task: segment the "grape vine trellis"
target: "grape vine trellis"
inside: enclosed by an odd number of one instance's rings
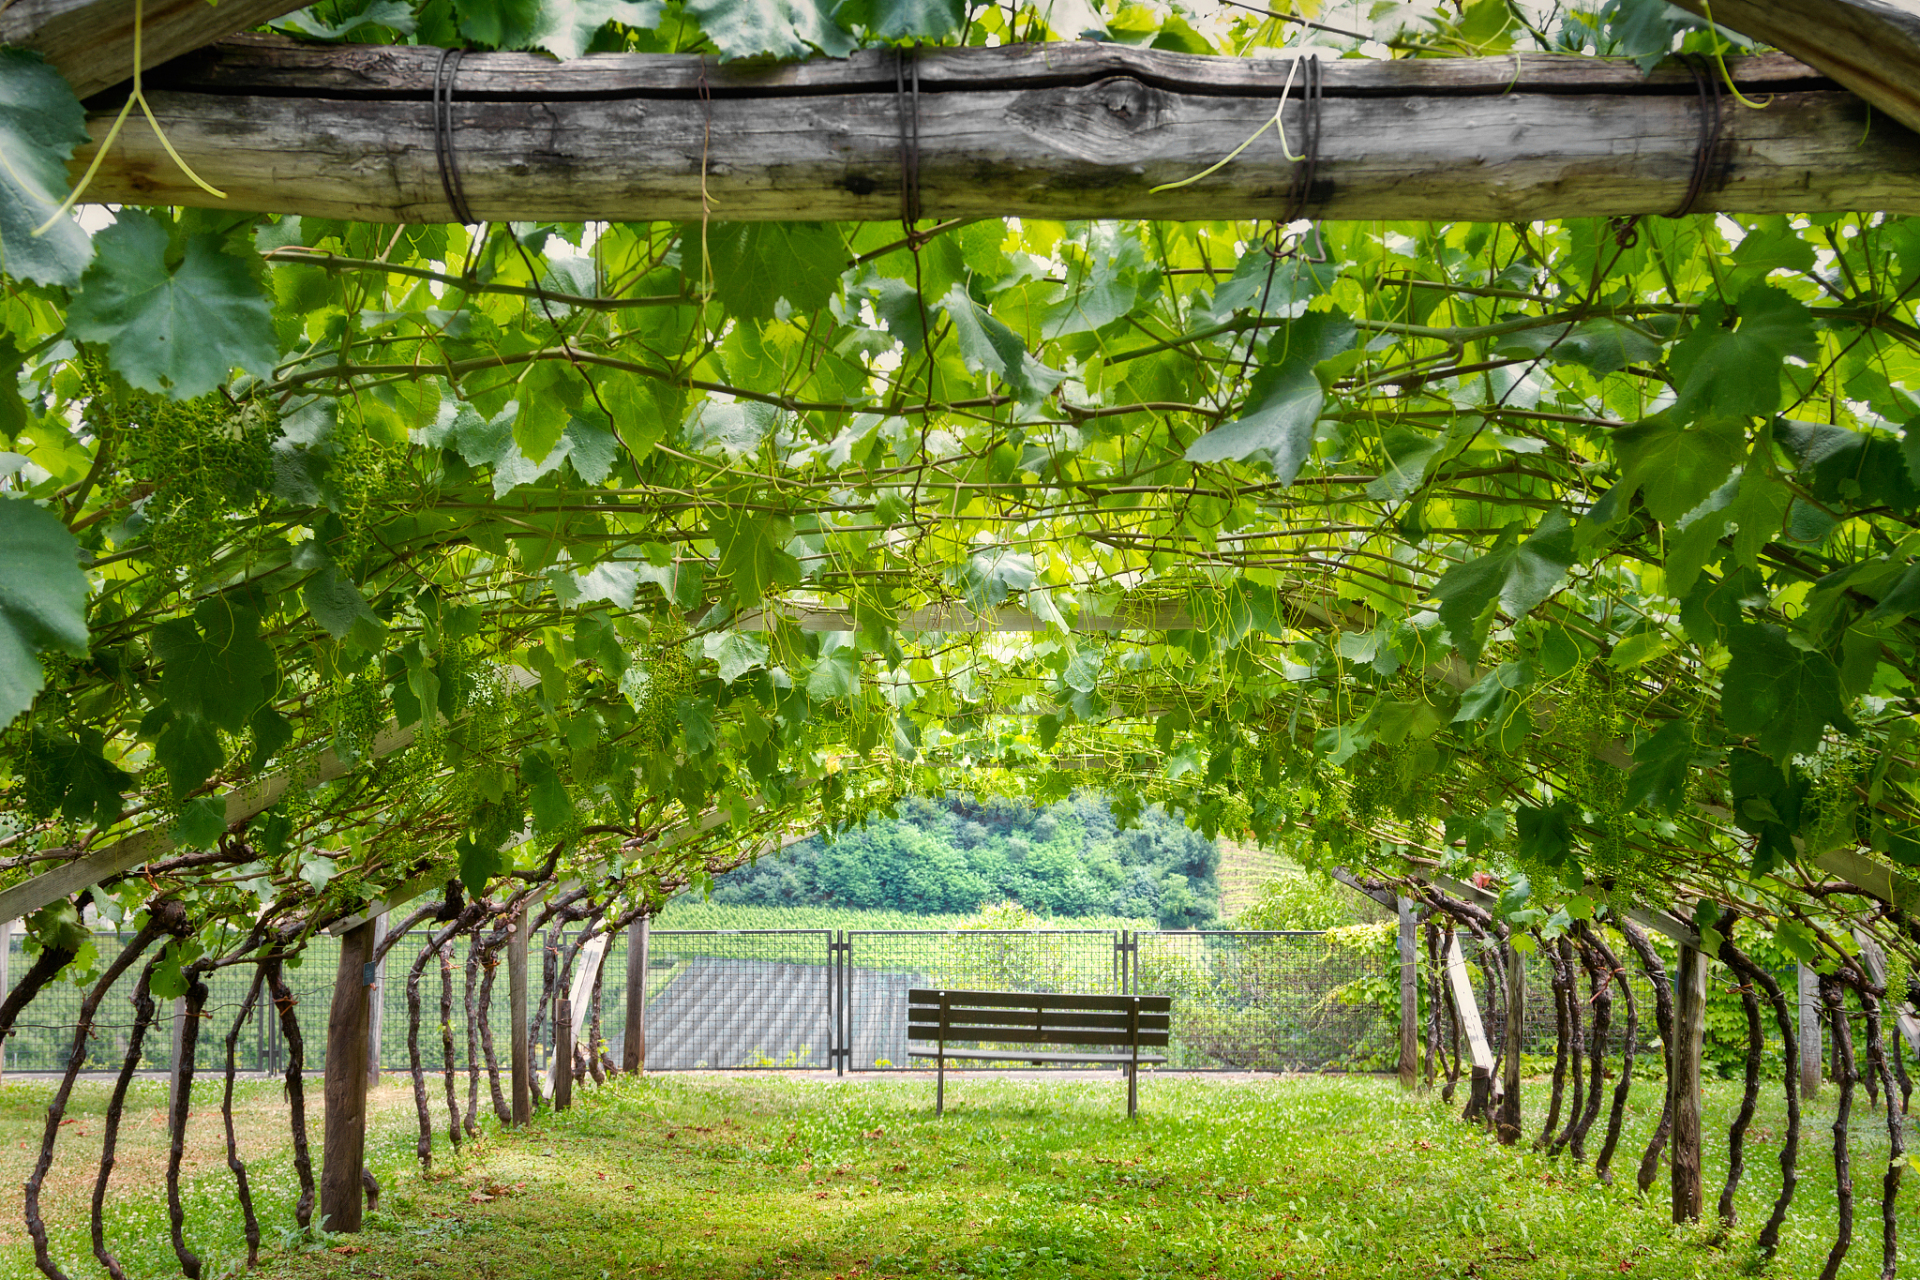
[[[138,961],[141,998],[195,996],[212,965],[251,964],[299,1043],[277,966],[319,928],[341,928],[347,1009],[376,910],[447,884],[447,898],[405,920],[490,967],[545,918],[612,929],[789,833],[853,822],[912,789],[1111,790],[1120,814],[1163,802],[1210,832],[1294,841],[1468,929],[1603,987],[1620,965],[1593,920],[1616,922],[1664,992],[1667,978],[1632,922],[1651,909],[1683,936],[1682,978],[1717,958],[1790,1028],[1784,1000],[1734,939],[1765,935],[1820,970],[1835,1035],[1860,1022],[1898,1153],[1902,1133],[1882,1015],[1907,1003],[1920,837],[1914,730],[1920,514],[1920,222],[1875,211],[1507,223],[1077,221],[731,222],[722,197],[698,221],[385,226],[242,210],[123,207],[94,233],[58,216],[87,114],[53,66],[7,51],[0,86],[0,365],[6,496],[0,499],[0,756],[8,827],[0,837],[0,914],[27,918],[37,957],[0,1024],[64,971],[95,988]],[[1657,60],[1678,44],[1721,75],[1724,37],[1637,2],[1537,11],[1496,0],[1394,11],[1376,30],[1123,6],[617,0],[594,6],[329,0],[292,16],[249,12],[309,41],[793,58],[917,40],[968,47],[1081,35],[1187,53],[1297,52],[1429,60],[1536,50]],[[330,1132],[320,1200],[340,1228],[359,1219],[359,1148]],[[96,976],[80,913],[140,922],[142,940]],[[1675,1212],[1700,1212],[1697,1134],[1676,1133]],[[1518,1091],[1473,1108],[1517,1137]]]

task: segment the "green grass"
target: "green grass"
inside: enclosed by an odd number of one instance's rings
[[[588,1280],[890,1276],[1156,1277],[1194,1274],[1244,1278],[1736,1276],[1754,1268],[1749,1240],[1776,1187],[1777,1103],[1762,1111],[1740,1204],[1743,1228],[1722,1242],[1710,1228],[1669,1228],[1662,1180],[1651,1197],[1595,1184],[1587,1167],[1496,1146],[1434,1100],[1406,1096],[1380,1078],[1147,1078],[1140,1121],[1128,1123],[1112,1079],[962,1079],[949,1082],[949,1114],[936,1120],[925,1080],[660,1075],[585,1091],[574,1111],[449,1152],[442,1132],[431,1178],[415,1172],[410,1091],[393,1081],[376,1093],[369,1161],[387,1187],[387,1201],[359,1237],[301,1237],[288,1230],[294,1186],[271,1088],[248,1085],[243,1120],[267,1241],[262,1273],[269,1277],[473,1280],[527,1276]],[[115,1185],[110,1231],[132,1276],[177,1274],[165,1232],[156,1085],[144,1085],[130,1122],[131,1158]],[[196,1114],[187,1231],[216,1274],[237,1274],[243,1244],[212,1107]],[[1805,1131],[1802,1189],[1773,1276],[1813,1276],[1826,1254],[1834,1212],[1826,1110]],[[85,1248],[86,1130],[95,1129],[105,1089],[83,1086],[53,1219],[56,1253],[72,1275],[98,1274]],[[1854,1144],[1862,1217],[1844,1276],[1878,1274],[1877,1191],[1887,1143],[1869,1116]],[[41,1085],[9,1084],[0,1094],[0,1177],[23,1177],[37,1133]],[[1708,1086],[1710,1201],[1724,1172],[1724,1125],[1736,1094]],[[25,1233],[14,1226],[0,1249],[0,1276],[33,1275]],[[1637,1093],[1629,1132],[1643,1135],[1658,1095]],[[1920,1230],[1908,1196],[1902,1225]]]

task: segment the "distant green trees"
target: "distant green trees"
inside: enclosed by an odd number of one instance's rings
[[[911,797],[901,802],[895,818],[880,818],[829,841],[815,837],[715,880],[712,897],[717,902],[742,905],[840,906],[931,913],[962,913],[1008,899],[1053,917],[1112,915],[1152,919],[1169,928],[1199,927],[1218,920],[1218,852],[1213,842],[1157,808],[1145,809],[1134,826],[1122,831],[1105,797],[1083,791],[1043,809],[1000,797]]]

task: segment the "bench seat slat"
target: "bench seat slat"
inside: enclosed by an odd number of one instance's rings
[[[1142,1013],[1168,1013],[1171,1007],[1171,996],[1093,995],[1041,993],[1017,993],[946,990],[948,1008],[1027,1008],[1099,1011],[1126,1010],[1137,1005]],[[940,989],[915,989],[909,991],[909,1007],[928,1006],[938,1008],[943,994]]]
[[[962,1042],[1041,1043],[1052,1044],[1126,1045],[1134,1042],[1125,1030],[1112,1031],[1027,1027],[987,1027],[949,1028],[944,1038],[949,1041]],[[942,1039],[938,1024],[909,1024],[907,1039],[918,1041],[936,1041]],[[1167,1030],[1150,1031],[1142,1029],[1137,1040],[1142,1045],[1164,1046],[1169,1043],[1170,1035]]]
[[[1129,1054],[1079,1054],[1038,1052],[1030,1053],[975,1050],[949,1050],[943,1056],[948,1059],[1003,1061],[1037,1061],[1130,1064],[1135,1060]],[[1137,1061],[1142,1065],[1164,1065],[1168,1059],[1159,1055],[1142,1055]],[[909,1057],[934,1058],[942,1056],[933,1050],[909,1049]]]

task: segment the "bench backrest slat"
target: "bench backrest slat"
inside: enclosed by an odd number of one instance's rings
[[[1170,1013],[1171,996],[1098,995],[926,989],[909,989],[909,1005],[939,1007],[944,997],[947,1007],[954,1009],[991,1009],[1066,1010],[1123,1012],[1137,1006],[1144,1013]]]

